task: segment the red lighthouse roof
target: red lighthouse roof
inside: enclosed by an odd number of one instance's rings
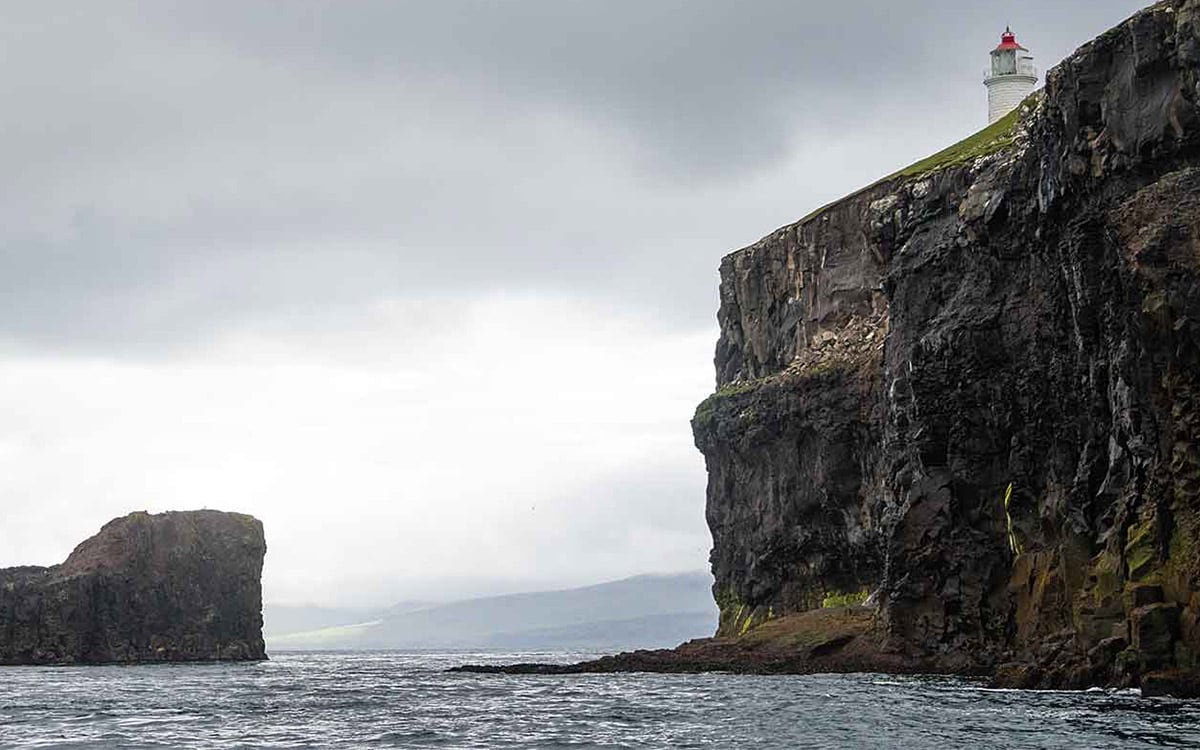
[[[1001,42],[995,51],[1014,50],[1026,50],[1016,40],[1015,34],[1011,30],[1011,28],[1007,28],[1001,37]]]

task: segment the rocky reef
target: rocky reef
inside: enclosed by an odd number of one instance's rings
[[[1200,100],[1200,0],[1166,0],[1147,9],[1083,47],[1048,74],[1046,88],[989,129],[727,256],[721,264],[717,392],[698,407],[692,429],[708,469],[707,518],[713,538],[711,561],[722,624],[715,639],[578,666],[594,672],[619,669],[792,671],[873,669],[992,675],[999,684],[1027,687],[1146,684],[1161,692],[1186,691],[1200,665]]]
[[[259,660],[266,658],[262,629],[261,573],[266,549],[262,523],[249,515],[211,511],[153,513],[137,512],[108,523],[93,537],[79,544],[63,564],[50,567],[20,567],[0,570],[0,664],[114,663],[172,661]]]

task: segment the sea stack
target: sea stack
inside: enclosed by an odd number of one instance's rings
[[[50,567],[19,567],[0,570],[0,664],[55,664],[266,660],[262,629],[261,576],[266,547],[262,523],[250,515],[205,510],[156,514],[137,512],[109,522],[96,535],[78,545],[64,563]]]

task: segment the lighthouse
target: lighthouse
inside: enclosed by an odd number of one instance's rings
[[[1016,108],[1034,89],[1038,80],[1038,75],[1031,53],[1017,42],[1016,37],[1009,27],[1005,29],[998,47],[991,52],[991,68],[985,74],[984,83],[988,92],[989,124],[996,122]]]

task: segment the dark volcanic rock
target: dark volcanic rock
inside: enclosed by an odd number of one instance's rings
[[[1142,659],[1142,669],[1147,670],[1172,664],[1174,654],[1174,644],[1178,636],[1179,608],[1174,604],[1158,603],[1135,609],[1129,614],[1133,648],[1138,652]]]
[[[261,523],[251,516],[213,511],[134,513],[106,524],[97,535],[81,543],[63,564],[49,568],[25,567],[0,570],[0,664],[90,663],[164,661],[257,660],[266,658],[262,633],[261,574],[266,547]]]
[[[591,670],[717,668],[735,671],[880,669],[993,674],[997,684],[1036,688],[1137,684],[1154,669],[1184,687],[1200,664],[1200,0],[1168,0],[1152,6],[1077,51],[1048,75],[1047,86],[1004,122],[727,256],[721,264],[717,392],[698,406],[692,428],[708,469],[707,518],[713,538],[711,561],[721,619],[717,637],[668,652],[626,655],[579,666]],[[869,624],[840,647],[817,655],[793,634],[801,612],[861,601],[870,593]]]
[[[576,664],[467,665],[450,670],[457,672],[512,674],[559,674],[637,672],[675,673],[720,672],[761,674],[864,671],[899,673],[931,672],[932,662],[882,652],[873,626],[874,614],[870,608],[857,606],[821,609],[772,619],[739,638],[696,639],[673,649],[633,651]]]
[[[1025,686],[1135,684],[1143,671],[1167,668],[1196,669],[1200,650],[1200,146],[1200,1],[1170,0],[1153,6],[1084,47],[1049,74],[1045,92],[1029,100],[1012,123],[858,193],[725,258],[721,267],[717,392],[699,407],[692,426],[709,471],[707,518],[715,541],[711,556],[723,638],[746,633],[772,618],[875,592],[880,649],[952,670],[996,670]]]
[[[1177,670],[1148,673],[1142,679],[1142,694],[1147,697],[1171,696],[1181,698],[1200,698],[1200,673]]]

